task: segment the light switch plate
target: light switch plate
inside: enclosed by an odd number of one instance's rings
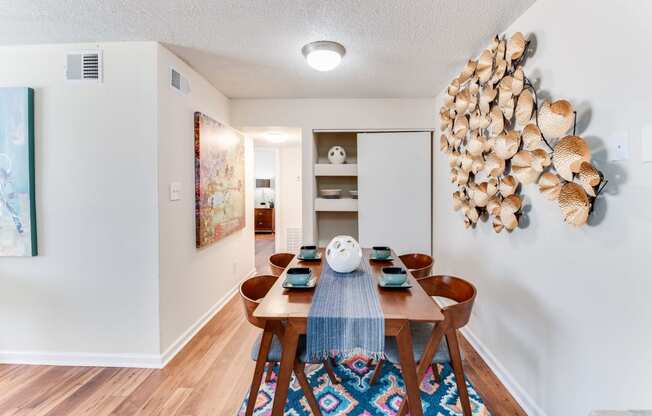
[[[609,152],[608,156],[610,161],[624,161],[629,159],[629,135],[628,131],[624,130],[616,132],[613,136],[608,139],[608,148]]]
[[[648,124],[643,127],[641,137],[641,155],[643,163],[648,163],[652,162],[652,124]]]
[[[181,199],[181,183],[179,182],[171,182],[169,185],[169,197],[170,201],[177,201]]]

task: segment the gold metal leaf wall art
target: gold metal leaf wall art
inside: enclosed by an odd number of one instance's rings
[[[586,225],[594,204],[607,182],[603,175],[591,161],[590,149],[583,138],[575,134],[576,113],[571,102],[564,99],[539,102],[536,89],[527,77],[524,68],[529,42],[522,33],[517,32],[509,37],[496,35],[477,58],[468,60],[460,74],[452,81],[447,89],[439,114],[441,127],[440,150],[449,156],[451,179],[458,189],[453,193],[453,208],[464,213],[464,225],[469,229],[488,216],[495,232],[512,231],[518,227],[524,201],[520,193],[526,185],[536,184],[544,197],[558,204],[565,222],[577,226]]]

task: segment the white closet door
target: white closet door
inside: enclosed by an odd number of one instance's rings
[[[358,179],[359,200],[358,207],[359,241],[362,247],[369,247],[375,245],[388,245],[399,254],[417,252],[430,254],[432,241],[431,208],[432,203],[431,164],[431,132],[397,132],[395,133],[361,133],[357,135]]]

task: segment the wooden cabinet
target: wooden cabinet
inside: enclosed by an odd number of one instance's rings
[[[268,232],[272,233],[275,231],[274,214],[274,208],[255,208],[254,222],[255,224],[255,233],[264,232]]]

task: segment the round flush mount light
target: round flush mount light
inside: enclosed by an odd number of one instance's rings
[[[336,42],[330,41],[316,41],[303,46],[302,53],[311,67],[319,71],[329,71],[338,66],[342,58],[346,53],[344,46]]]
[[[265,138],[271,142],[276,143],[281,143],[287,140],[287,134],[286,134],[282,132],[269,132],[265,134]]]

